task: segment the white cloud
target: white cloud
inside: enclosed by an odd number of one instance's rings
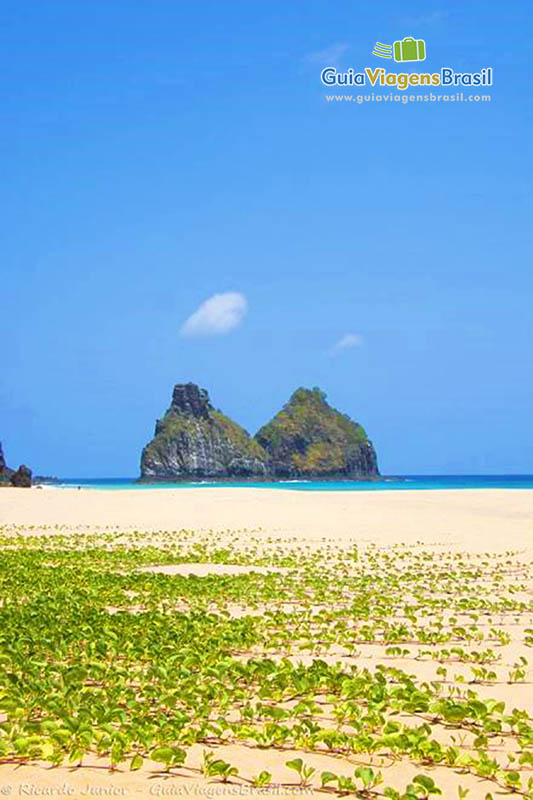
[[[331,355],[337,355],[345,350],[360,346],[363,344],[363,340],[360,335],[353,333],[347,333],[338,340],[333,347],[330,352]]]
[[[187,319],[181,327],[181,335],[190,338],[195,337],[225,335],[240,325],[247,311],[248,304],[244,295],[237,292],[228,292],[213,295],[203,302]]]
[[[345,43],[336,43],[320,51],[309,54],[302,60],[304,65],[336,66],[337,66],[341,58],[349,48],[349,45]]]

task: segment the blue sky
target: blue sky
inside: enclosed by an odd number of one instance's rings
[[[39,472],[70,477],[137,475],[140,451],[169,402],[173,383],[192,380],[208,388],[214,403],[253,432],[282,406],[297,385],[322,387],[332,403],[363,423],[376,444],[383,473],[470,473],[533,472],[531,332],[531,33],[533,14],[529,3],[397,2],[368,3],[259,0],[252,2],[72,2],[22,3],[4,2],[0,54],[1,126],[0,234],[3,341],[0,374],[0,434],[10,465],[26,462]],[[491,104],[327,104],[319,70],[336,56],[338,68],[401,67],[370,55],[376,40],[389,43],[407,36],[426,39],[428,71],[495,69]],[[189,331],[183,324],[210,296],[226,293],[242,296],[225,330]]]

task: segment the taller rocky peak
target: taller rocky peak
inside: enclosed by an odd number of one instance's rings
[[[219,478],[265,476],[268,472],[268,459],[261,447],[254,441],[244,429],[231,419],[212,407],[207,391],[192,383],[178,384],[174,387],[171,404],[163,418],[157,421],[154,438],[144,448],[141,459],[141,479],[156,481],[173,481],[203,478]]]
[[[171,405],[171,410],[194,417],[207,419],[213,409],[210,402],[208,392],[204,389],[200,388],[195,384],[190,382],[185,384],[177,384],[174,386]]]

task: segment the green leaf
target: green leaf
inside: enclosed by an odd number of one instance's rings
[[[151,759],[157,762],[163,763],[166,765],[170,764],[172,760],[173,752],[170,747],[158,747],[153,750],[151,754]]]
[[[143,758],[138,754],[137,754],[131,759],[130,764],[130,770],[133,771],[139,770],[142,767],[143,763]]]
[[[268,786],[272,780],[272,775],[268,771],[264,770],[252,779],[252,785],[259,788]]]
[[[300,774],[301,774],[303,766],[303,761],[301,758],[297,758],[292,760],[285,762],[287,767],[296,771]]]
[[[323,771],[321,774],[321,786],[324,787],[330,783],[334,783],[338,782],[338,777],[336,774],[329,771]]]
[[[427,776],[423,775],[418,775],[413,778],[413,784],[420,786],[425,790],[427,794],[433,794],[438,795],[442,794],[441,790],[437,787],[433,779]]]

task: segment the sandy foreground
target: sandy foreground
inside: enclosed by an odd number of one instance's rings
[[[526,569],[533,553],[533,490],[395,491],[363,492],[312,492],[243,488],[223,488],[107,491],[45,488],[28,490],[0,489],[0,525],[17,534],[72,533],[106,530],[146,533],[147,543],[159,532],[186,530],[221,542],[254,539],[267,551],[271,545],[323,547],[325,542],[343,547],[355,542],[363,549],[374,544],[386,550],[402,544],[412,552],[466,553],[479,564],[482,553],[497,557],[510,552]],[[270,770],[277,783],[261,790],[240,779],[224,784],[201,775],[202,746],[194,745],[190,753],[193,773],[178,769],[170,777],[164,774],[148,761],[139,772],[129,772],[126,766],[112,774],[95,758],[82,768],[0,765],[0,796],[112,797],[321,797],[320,791],[298,786],[295,774],[285,767],[286,759],[301,756],[318,771],[330,768],[331,760],[317,753],[279,752],[273,748],[259,750],[233,744],[216,748],[217,755],[238,766],[241,774]],[[518,658],[533,655],[524,645],[523,630],[532,624],[532,614],[500,621],[500,628],[510,633],[511,641],[502,648],[498,683],[475,686],[481,697],[505,700],[509,707],[525,708],[533,715],[532,673],[529,667],[525,681],[511,685],[502,677]],[[469,789],[468,799],[505,795],[505,791],[475,775],[437,767],[429,771],[408,762],[397,762],[387,767],[387,783],[404,784],[419,772],[433,776],[447,798],[458,798],[458,786]],[[396,660],[393,665],[415,674],[418,680],[434,680],[439,663],[416,660],[413,653]],[[201,564],[179,568],[163,568],[164,574],[228,574],[232,567]],[[371,668],[384,661],[385,648],[374,643],[361,647],[362,664]],[[313,657],[302,655],[304,663]],[[247,571],[241,566],[234,573]]]
[[[24,491],[8,488],[0,490],[0,522],[25,526],[58,525],[73,529],[86,526],[115,527],[144,531],[190,529],[203,531],[254,530],[275,537],[294,537],[303,542],[317,542],[326,537],[339,542],[355,536],[360,543],[393,544],[438,544],[471,552],[521,550],[533,548],[533,490],[472,490],[337,492],[319,492],[242,488],[221,488],[140,490],[86,490],[47,488]]]

